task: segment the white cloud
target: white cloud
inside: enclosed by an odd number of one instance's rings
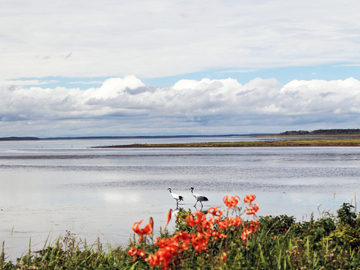
[[[82,90],[75,88],[69,89],[61,87],[53,88],[29,87],[0,85],[0,136],[21,135],[47,136],[84,135],[128,135],[151,134],[212,134],[266,132],[279,132],[290,129],[343,128],[357,128],[360,120],[359,110],[360,106],[360,81],[353,78],[342,80],[327,81],[321,80],[302,81],[294,80],[284,86],[275,79],[254,79],[245,84],[240,84],[235,79],[216,80],[204,79],[200,81],[190,80],[181,80],[170,87],[154,87],[146,85],[134,76],[106,80],[101,87]]]
[[[213,69],[248,70],[285,66],[316,65],[332,63],[360,64],[360,57],[358,48],[360,20],[358,13],[360,2],[355,0],[315,1],[306,0],[300,1],[275,0],[271,1],[246,1],[240,0],[218,1],[167,1],[163,0],[145,1],[141,0],[127,1],[97,0],[61,1],[21,1],[3,0],[0,12],[0,57],[1,61],[0,79],[4,80],[18,78],[57,76],[68,77],[96,77],[119,76],[134,74],[139,77],[163,77]]]

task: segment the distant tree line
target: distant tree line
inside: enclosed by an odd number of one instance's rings
[[[5,141],[20,140],[40,140],[39,138],[35,137],[2,137],[1,136],[0,141]]]
[[[320,130],[308,131],[301,130],[297,131],[286,131],[279,134],[281,135],[349,135],[360,134],[360,129],[318,129]]]

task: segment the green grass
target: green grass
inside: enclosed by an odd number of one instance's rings
[[[329,139],[289,140],[268,140],[264,141],[228,142],[215,142],[193,143],[187,143],[165,144],[144,144],[122,145],[105,146],[93,147],[96,148],[155,148],[188,147],[290,147],[313,146],[360,146],[360,139],[356,138],[357,139]]]
[[[292,216],[264,216],[259,218],[260,227],[249,235],[246,244],[241,238],[243,227],[230,226],[222,231],[228,237],[209,241],[207,250],[197,252],[190,244],[188,250],[178,252],[172,259],[168,266],[169,269],[360,269],[360,217],[351,204],[343,204],[335,215],[326,212],[322,213],[321,217],[315,220],[312,214],[310,221],[299,222]],[[127,247],[120,247],[110,248],[105,251],[100,241],[91,245],[76,239],[69,233],[50,245],[46,245],[42,251],[37,253],[29,253],[13,262],[7,262],[3,247],[0,259],[0,269],[140,269],[152,269],[149,263],[139,256],[134,259],[127,253],[131,247],[142,248],[146,254],[155,254],[159,249],[152,234],[139,243],[136,239],[130,240]],[[170,238],[180,231],[186,231],[190,233],[196,233],[196,227],[188,226],[184,219],[190,214],[190,209],[179,213],[176,223],[176,231],[171,235],[166,229],[161,231],[161,238]],[[227,260],[222,260],[224,251],[227,255]],[[237,208],[237,216],[242,208]]]

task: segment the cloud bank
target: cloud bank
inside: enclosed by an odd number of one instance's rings
[[[126,77],[108,79],[98,88],[81,89],[58,87],[53,89],[37,87],[26,88],[20,85],[11,85],[0,84],[0,136],[37,136],[41,137],[58,136],[125,135],[228,134],[237,134],[279,132],[296,129],[339,128],[357,128],[360,120],[360,81],[353,78],[342,80],[327,81],[321,80],[301,81],[295,80],[283,85],[275,79],[267,79],[257,78],[241,85],[236,79],[213,80],[203,79],[199,81],[191,80],[181,80],[169,87],[155,87],[145,84],[135,76],[124,76]]]
[[[24,1],[2,0],[0,12],[0,79],[7,80],[18,78],[43,78],[49,76],[76,77],[110,77],[134,74],[141,78],[156,78],[210,70],[248,70],[295,66],[309,66],[344,63],[360,65],[359,42],[360,17],[358,13],[360,2],[356,0],[304,0],[300,1],[272,0],[247,1],[243,0],[181,1],[151,0],[116,1],[110,0],[46,1],[40,0]]]

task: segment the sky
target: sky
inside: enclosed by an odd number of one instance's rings
[[[305,0],[299,1],[277,0],[221,0],[181,0],[124,1],[102,0],[2,0],[0,12],[0,137],[15,136],[55,137],[68,136],[204,135],[275,133],[291,130],[307,130],[341,128],[359,128],[360,114],[360,1],[356,0]]]

